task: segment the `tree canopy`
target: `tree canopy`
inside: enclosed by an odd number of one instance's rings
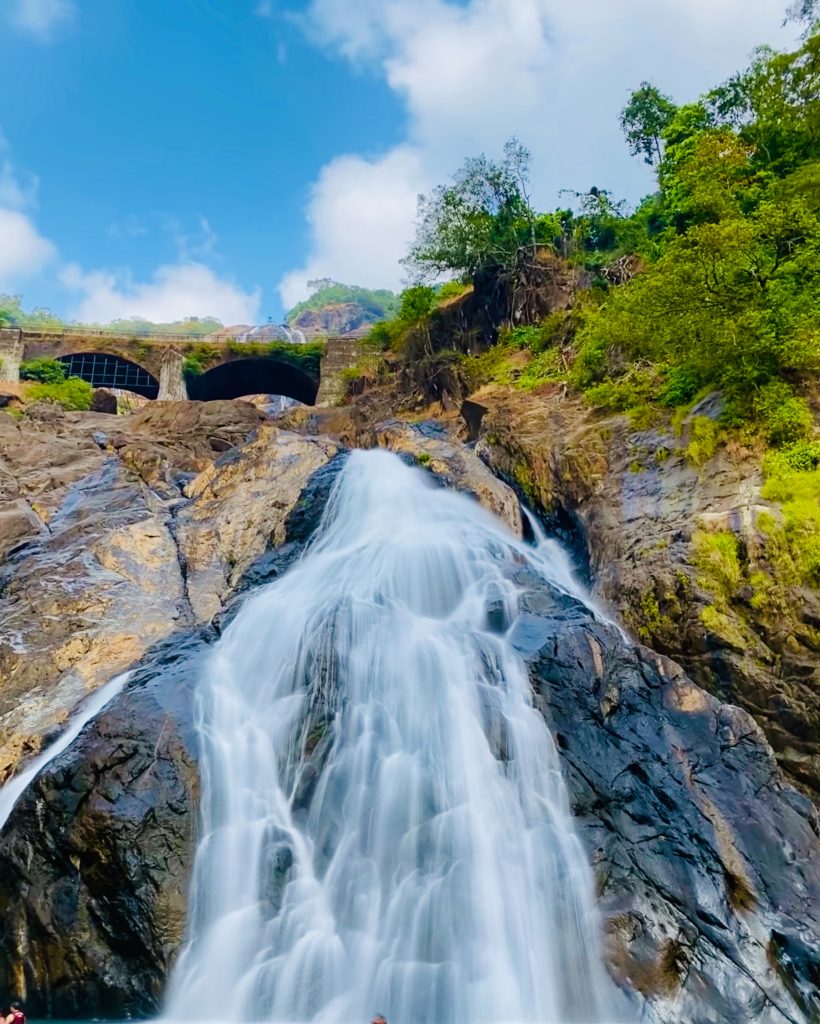
[[[536,240],[536,218],[528,196],[531,155],[514,137],[505,146],[501,161],[490,160],[483,154],[466,160],[450,184],[438,186],[429,196],[419,196],[416,237],[405,263],[417,280],[431,280],[443,275],[470,276],[489,266],[505,266],[510,264],[521,247]]]

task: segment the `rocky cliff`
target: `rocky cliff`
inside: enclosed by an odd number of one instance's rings
[[[248,590],[283,573],[315,529],[346,444],[384,445],[425,467],[442,485],[469,491],[518,533],[523,527],[516,495],[444,426],[377,421],[349,410],[292,414],[287,431],[244,403],[154,403],[129,418],[43,412],[19,421],[0,415],[4,555],[0,596],[0,748],[6,777],[44,743],[84,695],[127,666],[136,669],[127,687],[28,788],[0,835],[0,989],[21,991],[34,1015],[115,1016],[155,1013],[184,934],[186,894],[196,832],[198,772],[191,697],[201,657]],[[690,668],[715,694],[707,693],[671,659],[625,640],[620,631],[521,568],[522,605],[513,636],[530,665],[534,696],[553,728],[585,847],[595,868],[612,973],[648,1021],[804,1023],[820,1017],[820,873],[818,824],[812,802],[785,779],[766,736],[716,669],[721,649],[691,650]],[[596,588],[624,610],[645,585],[633,567],[655,559],[642,550],[667,538],[671,573],[685,563],[686,523],[707,511],[729,518],[738,501],[735,477],[698,482],[680,465],[679,498],[649,501],[662,483],[622,465],[633,444],[614,423],[607,441],[559,400],[544,420],[500,393],[484,395],[479,455],[542,507],[586,556]]]

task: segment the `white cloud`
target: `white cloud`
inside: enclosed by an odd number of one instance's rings
[[[179,253],[179,262],[184,263],[195,262],[215,255],[218,237],[206,217],[199,215],[196,220],[196,226],[190,230],[183,229],[176,220],[169,226]]]
[[[39,272],[56,256],[56,248],[50,241],[42,236],[28,216],[18,210],[0,209],[0,290],[12,290],[21,279]]]
[[[39,182],[36,176],[19,172],[7,155],[0,162],[0,291],[14,290],[21,280],[38,272],[56,257],[56,249],[52,242],[41,235],[33,221],[26,211],[35,206]],[[0,153],[7,154],[10,149],[7,139],[0,128]]]
[[[59,278],[65,287],[82,295],[71,313],[71,317],[85,322],[102,323],[121,318],[141,317],[157,322],[167,322],[191,316],[214,316],[226,324],[255,322],[258,316],[261,296],[259,288],[247,293],[232,281],[218,277],[212,269],[194,261],[158,267],[150,281],[136,282],[130,273],[117,273],[109,271],[83,271],[76,263],[64,267]]]
[[[417,193],[427,185],[418,151],[412,147],[398,147],[378,161],[354,156],[343,156],[324,167],[318,181],[313,187],[307,214],[314,243],[313,253],[305,266],[286,274],[279,286],[284,304],[289,308],[308,294],[307,281],[327,276],[366,286],[398,287],[401,275],[398,261],[405,253],[412,234],[411,226],[415,212]]]
[[[76,12],[76,8],[72,0],[11,0],[12,12],[12,23],[20,30],[33,36],[40,41],[47,42],[53,38],[57,29],[70,22]]]
[[[21,175],[16,169],[10,160],[4,159],[0,164],[0,207],[21,210],[35,205],[39,185],[39,181],[36,176],[25,174]]]
[[[466,157],[483,151],[498,154],[505,139],[516,134],[533,152],[534,201],[545,207],[558,203],[560,188],[606,187],[633,200],[651,187],[648,173],[627,151],[618,128],[618,114],[632,88],[648,78],[681,101],[689,100],[741,67],[752,48],[762,42],[782,42],[783,0],[621,0],[585,0],[584,4],[545,0],[312,0],[306,30],[313,39],[355,64],[367,64],[403,102],[407,117],[406,140],[395,150],[371,160],[355,156],[338,157],[322,170],[306,210],[313,245],[305,270],[290,272],[279,285],[286,304],[298,295],[310,267],[321,266],[323,274],[355,282],[355,270],[364,266],[372,278],[366,283],[389,285],[400,279],[395,261],[412,229],[416,190],[445,179]],[[393,217],[389,231],[382,230],[378,209],[371,216],[362,200],[361,181],[369,182],[377,205],[388,195]],[[345,245],[336,238],[340,211],[347,211]],[[405,173],[390,178],[398,156]],[[358,208],[366,218],[357,224],[349,219]]]

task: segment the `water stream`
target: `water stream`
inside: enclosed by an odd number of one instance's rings
[[[354,451],[339,476],[317,537],[290,573],[250,598],[214,649],[199,688],[197,718],[202,748],[203,801],[190,907],[190,938],[172,978],[166,1016],[179,1020],[293,1021],[355,1024],[382,1012],[392,1024],[498,1024],[502,1022],[602,1022],[614,1017],[600,952],[590,868],[574,831],[554,744],[542,717],[533,707],[526,668],[506,635],[517,614],[518,592],[509,575],[525,560],[564,590],[577,591],[566,562],[516,541],[471,499],[433,486],[424,471],[407,468],[395,454]]]
[[[56,740],[37,756],[20,772],[9,780],[0,790],[0,831],[2,831],[18,800],[23,793],[45,767],[71,746],[84,727],[99,714],[112,699],[122,691],[132,673],[126,672],[116,677],[83,701]]]

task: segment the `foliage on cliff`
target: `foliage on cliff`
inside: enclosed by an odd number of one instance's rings
[[[312,293],[307,299],[296,305],[285,314],[285,321],[289,324],[295,324],[303,314],[310,312],[320,312],[330,307],[352,304],[360,308],[364,319],[368,322],[374,322],[392,317],[398,311],[399,299],[394,293],[386,289],[372,290],[358,286],[342,284],[328,278],[307,282]]]
[[[813,423],[805,395],[820,366],[820,34],[816,25],[793,52],[758,49],[748,67],[692,103],[678,106],[655,85],[643,82],[626,103],[620,120],[631,152],[655,168],[658,188],[631,213],[603,187],[573,194],[573,208],[538,214],[529,200],[529,153],[512,139],[498,163],[483,156],[467,160],[450,182],[420,199],[417,237],[406,261],[421,283],[444,273],[480,287],[527,270],[547,248],[585,275],[568,310],[558,308],[542,323],[529,322],[514,287],[497,339],[504,351],[464,358],[453,353],[473,382],[507,379],[527,388],[560,377],[583,390],[595,406],[618,411],[687,406],[701,393],[720,389],[725,397],[721,426],[750,428],[770,446],[791,445],[811,436]],[[417,358],[437,348],[434,302],[408,317],[404,298],[418,300],[420,285],[405,294],[399,316],[377,330],[378,339]],[[523,349],[532,356],[525,371],[514,367],[516,352]],[[427,345],[406,346],[408,332],[429,338]],[[801,7],[794,16],[811,17]]]

